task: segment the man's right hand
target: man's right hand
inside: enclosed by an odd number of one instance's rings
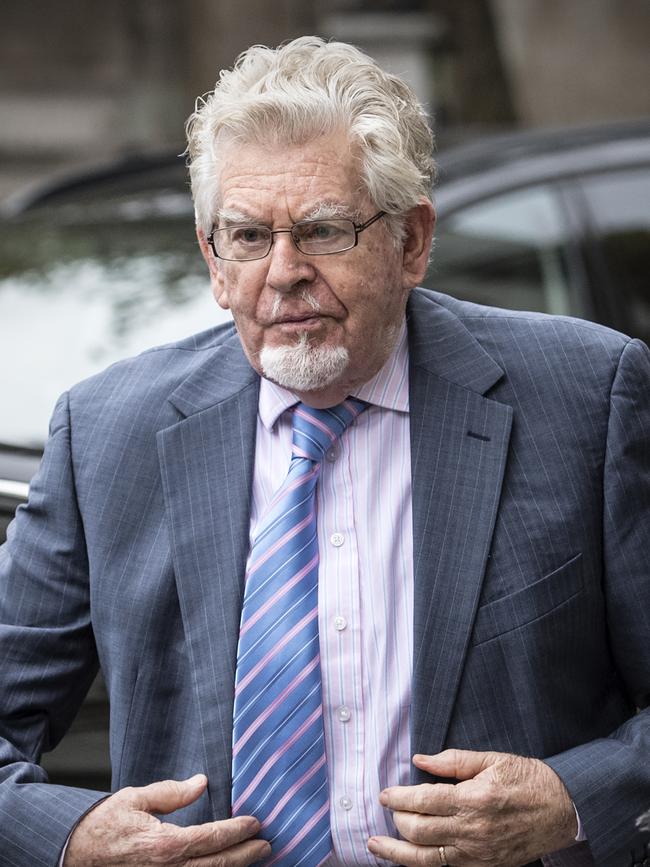
[[[204,792],[208,782],[204,774],[200,774],[182,782],[170,780],[159,782],[143,787],[122,789],[101,802],[84,816],[70,836],[64,860],[64,867],[102,867],[136,865],[143,867],[150,865],[177,865],[203,867],[244,867],[269,856],[271,852],[269,842],[253,838],[260,830],[259,822],[249,815],[187,827],[162,822],[151,813],[167,814],[192,803]]]

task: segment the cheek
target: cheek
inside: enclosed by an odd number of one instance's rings
[[[246,292],[246,282],[239,270],[233,263],[223,262],[220,265],[217,276],[213,283],[213,292],[218,303],[223,307],[229,309],[235,314],[245,306]]]
[[[264,280],[255,279],[254,275],[234,273],[230,276],[224,274],[224,280],[228,301],[228,306],[241,332],[243,327],[250,333],[262,328],[261,322],[264,321],[263,294]]]
[[[358,281],[354,288],[351,304],[354,308],[356,314],[355,318],[362,318],[369,322],[378,322],[395,315],[395,303],[396,295],[386,283],[386,275],[369,269],[362,280]]]
[[[359,282],[355,288],[354,305],[356,317],[366,319],[372,316],[377,301],[376,290],[374,292],[372,277],[369,279],[365,279]]]

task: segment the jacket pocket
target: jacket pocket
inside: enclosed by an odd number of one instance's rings
[[[578,553],[564,564],[528,586],[504,597],[494,600],[479,608],[474,625],[472,643],[476,645],[526,625],[548,614],[565,603],[580,592],[583,586],[582,554]]]

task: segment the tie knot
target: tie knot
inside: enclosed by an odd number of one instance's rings
[[[367,408],[368,404],[360,400],[349,397],[342,404],[326,409],[318,409],[300,403],[294,408],[293,423],[293,449],[292,456],[306,458],[317,462],[321,461],[326,451],[333,446],[356,417]]]

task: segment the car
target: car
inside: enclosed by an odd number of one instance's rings
[[[207,270],[197,248],[184,158],[161,154],[126,159],[54,181],[6,201],[0,216],[0,391],[4,405],[0,423],[0,543],[16,507],[26,500],[31,477],[37,469],[54,400],[69,385],[117,359],[206,328],[229,317],[211,298]],[[494,136],[441,152],[435,197],[438,216],[436,239],[426,285],[478,303],[584,317],[649,341],[650,335],[650,120],[628,124]],[[102,789],[111,788],[107,740],[108,704],[101,678],[97,679],[68,737],[43,761],[53,781]]]
[[[646,276],[650,253],[650,121],[622,125],[509,135],[467,145],[442,156],[437,201],[440,221],[435,256],[426,282],[454,295],[499,306],[577,316],[595,321],[648,341],[650,337],[650,288]]]

